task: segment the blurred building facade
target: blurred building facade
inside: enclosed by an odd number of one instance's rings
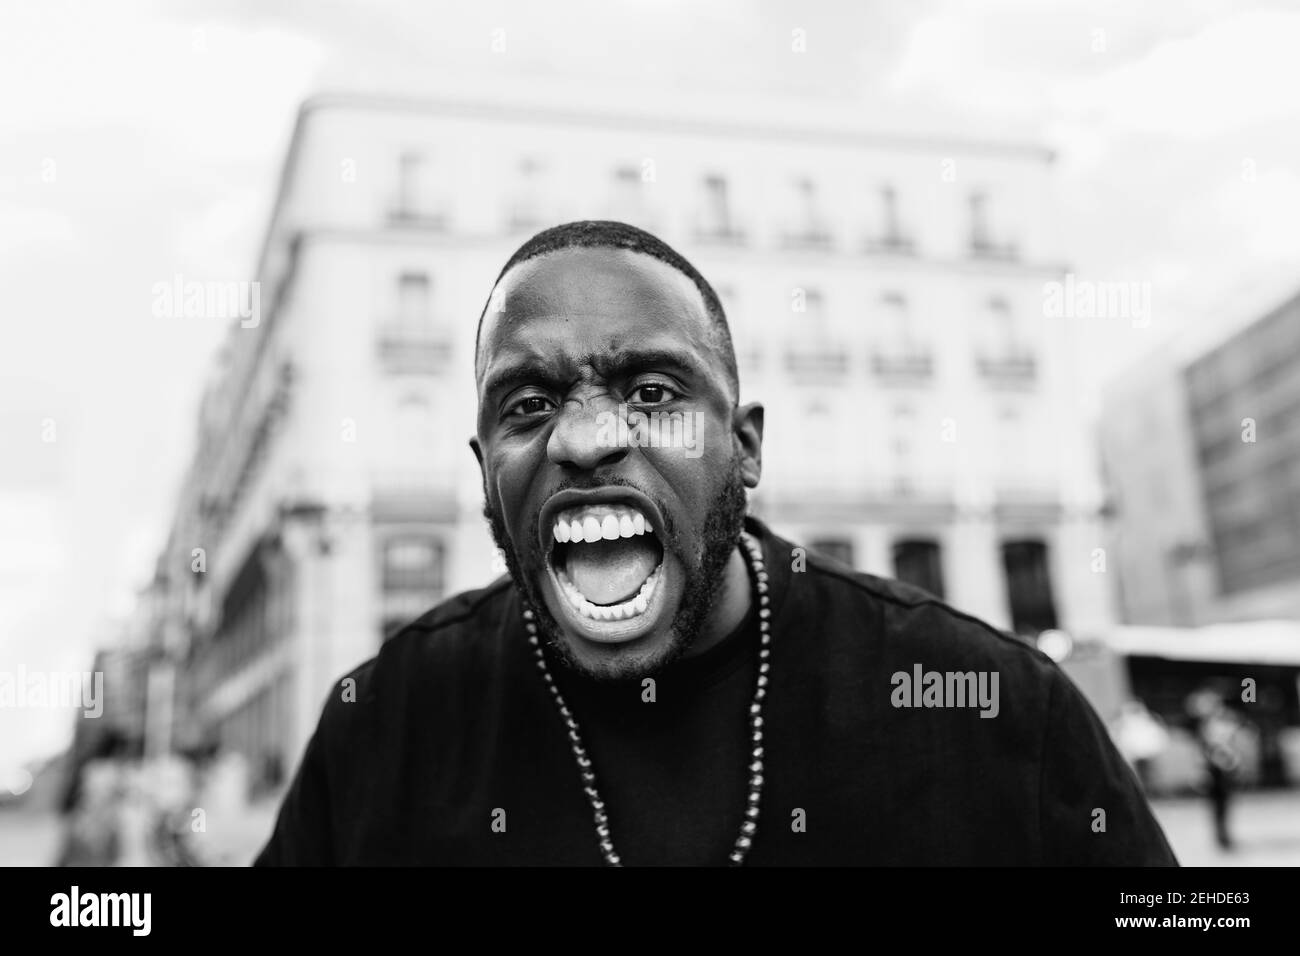
[[[481,476],[466,442],[476,426],[472,358],[476,320],[505,258],[533,231],[574,218],[614,218],[648,228],[681,250],[717,288],[729,313],[740,362],[742,401],[766,401],[765,474],[751,506],[781,533],[875,573],[911,580],[997,625],[1031,636],[1047,627],[1092,632],[1111,623],[1106,576],[1096,572],[1102,498],[1094,452],[1074,404],[1067,324],[1043,320],[1044,284],[1064,275],[1047,236],[1051,155],[1028,145],[894,138],[858,132],[856,119],[834,128],[804,128],[731,114],[706,121],[332,95],[307,102],[298,118],[258,267],[262,313],[256,327],[234,328],[201,405],[197,447],[161,562],[160,634],[177,664],[177,714],[189,735],[210,736],[258,761],[272,783],[296,762],[332,682],[376,651],[385,634],[455,591],[482,585],[504,571],[483,519]]]
[[[1111,384],[1104,396],[1101,431],[1102,457],[1114,511],[1112,533],[1122,618],[1131,624],[1189,626],[1266,619],[1300,619],[1300,293],[1222,339],[1185,346],[1172,343]]]

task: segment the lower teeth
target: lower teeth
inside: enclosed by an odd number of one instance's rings
[[[629,619],[645,612],[657,581],[660,568],[656,568],[646,580],[633,598],[619,604],[605,606],[593,604],[585,599],[562,570],[557,569],[557,577],[560,582],[563,593],[578,614],[589,619],[607,621]]]

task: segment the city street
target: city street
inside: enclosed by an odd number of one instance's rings
[[[1300,792],[1292,790],[1284,792],[1254,793],[1241,796],[1231,805],[1229,820],[1230,830],[1238,848],[1225,853],[1214,842],[1209,800],[1202,798],[1162,799],[1153,802],[1153,808],[1182,866],[1300,866]]]

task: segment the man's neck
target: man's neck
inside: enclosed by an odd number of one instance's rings
[[[720,594],[709,615],[703,631],[682,658],[687,659],[697,656],[714,646],[737,628],[749,612],[752,601],[751,585],[746,557],[741,546],[737,545],[732,551],[725,567],[720,586]]]

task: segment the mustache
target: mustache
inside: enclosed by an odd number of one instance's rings
[[[642,494],[654,503],[659,513],[662,530],[656,526],[655,531],[665,549],[677,543],[677,527],[666,501],[655,495],[649,490],[628,479],[611,475],[606,477],[591,476],[580,479],[564,479],[548,490],[540,500],[544,503],[560,492],[571,490],[584,491],[602,490],[614,487],[629,488]],[[536,541],[541,509],[540,505],[532,518],[530,541]]]

